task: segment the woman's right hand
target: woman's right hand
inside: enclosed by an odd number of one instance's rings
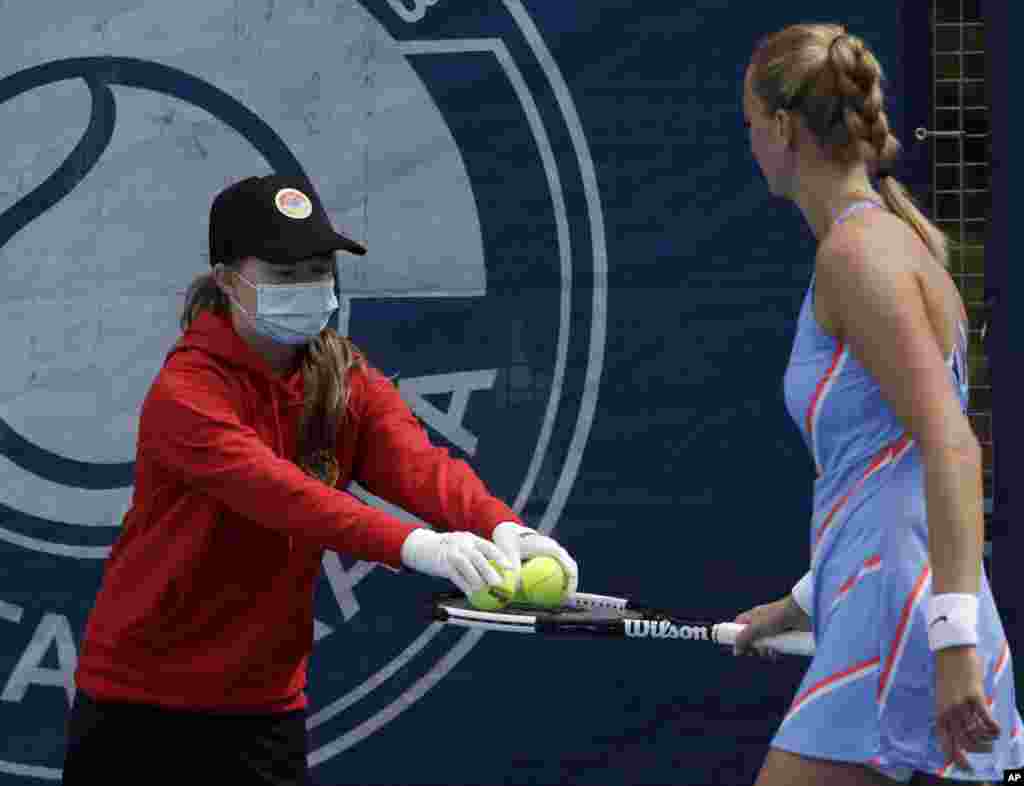
[[[811,619],[800,607],[790,594],[780,599],[771,603],[756,606],[738,615],[734,621],[747,626],[738,634],[733,650],[735,655],[757,654],[775,659],[776,653],[770,649],[757,646],[757,639],[792,631],[811,631]]]
[[[512,567],[507,557],[495,544],[469,532],[435,532],[421,527],[408,535],[401,548],[401,558],[404,565],[412,570],[429,575],[450,580],[468,597],[489,586],[496,586],[502,584],[502,577],[489,562],[493,561],[507,568]]]

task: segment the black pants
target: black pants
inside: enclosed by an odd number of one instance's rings
[[[312,786],[307,764],[308,743],[305,711],[268,715],[226,715],[170,710],[152,706],[97,701],[78,690],[67,723],[67,747],[62,781],[65,786],[176,784],[183,786],[226,784],[233,786]]]

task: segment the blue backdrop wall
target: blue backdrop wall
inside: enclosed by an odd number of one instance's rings
[[[578,556],[583,590],[645,597],[721,619],[783,594],[806,567],[812,464],[782,405],[781,379],[813,257],[813,240],[794,207],[771,199],[749,153],[739,102],[743,69],[758,37],[794,21],[841,21],[874,46],[888,72],[892,120],[907,147],[906,180],[925,183],[927,160],[908,130],[928,122],[927,3],[790,2],[778,5],[722,0],[673,7],[623,2],[543,3],[532,0],[459,4],[434,0],[186,0],[166,9],[132,0],[87,0],[70,15],[55,7],[7,8],[0,50],[0,122],[10,154],[0,173],[0,251],[6,271],[0,405],[0,784],[58,781],[77,644],[122,513],[129,503],[137,408],[174,337],[181,290],[205,268],[206,213],[211,195],[228,180],[273,169],[305,172],[314,180],[335,222],[369,243],[370,254],[338,271],[344,304],[338,322],[399,385],[435,438],[470,460],[493,489]],[[328,554],[317,609],[317,639],[311,670],[311,759],[321,784],[734,784],[751,782],[806,663],[766,664],[709,651],[456,633],[424,623],[415,600],[437,585]]]

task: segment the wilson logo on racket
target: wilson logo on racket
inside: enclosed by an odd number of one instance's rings
[[[711,640],[708,628],[704,626],[675,625],[666,620],[661,621],[638,619],[628,619],[623,621],[626,636],[633,638],[650,638],[696,640],[707,641]]]

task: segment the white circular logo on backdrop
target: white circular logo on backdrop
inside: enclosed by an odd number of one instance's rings
[[[338,323],[389,374],[435,441],[470,461],[491,489],[541,531],[554,530],[576,476],[594,412],[604,348],[606,310],[604,229],[593,167],[572,96],[520,0],[481,3],[467,16],[436,0],[366,0],[360,4],[187,0],[172,6],[93,0],[70,20],[58,6],[32,5],[6,16],[0,51],[0,114],[10,155],[0,174],[0,254],[7,273],[0,330],[0,555],[6,576],[0,599],[0,728],[12,731],[0,745],[0,771],[29,780],[58,780],[78,642],[123,513],[130,503],[137,420],[141,402],[178,334],[182,293],[194,276],[209,269],[205,254],[209,199],[229,181],[274,171],[309,177],[338,230],[367,240],[371,254],[345,258],[338,272],[342,306]],[[327,551],[318,594],[310,692],[311,765],[322,765],[387,724],[444,678],[481,638],[423,621],[412,595],[431,580],[392,575]],[[309,215],[309,198],[294,192],[277,196],[278,210],[297,219]],[[391,506],[354,485],[352,492],[381,508]]]

